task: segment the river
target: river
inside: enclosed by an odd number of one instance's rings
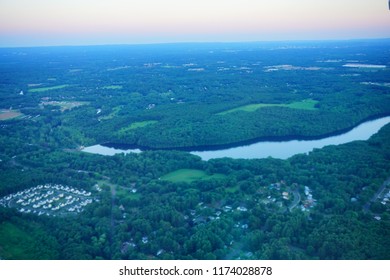
[[[278,141],[261,141],[254,144],[224,149],[208,151],[192,151],[189,153],[199,156],[204,160],[227,157],[238,159],[249,159],[273,157],[273,158],[286,159],[294,155],[302,153],[307,153],[317,148],[322,148],[329,145],[339,145],[358,140],[367,140],[384,126],[390,122],[390,116],[364,122],[351,130],[342,134],[315,140],[300,140]],[[113,148],[100,145],[94,145],[83,149],[82,151],[92,153],[111,156],[112,155],[120,153],[138,153],[143,152],[139,149],[130,149],[126,150]]]

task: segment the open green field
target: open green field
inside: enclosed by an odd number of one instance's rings
[[[67,84],[63,84],[65,85],[61,85],[49,87],[43,87],[31,89],[29,89],[29,92],[34,93],[44,92],[54,90],[61,89],[71,86]]]
[[[180,169],[175,171],[174,171],[163,176],[161,179],[164,180],[176,183],[178,182],[182,182],[189,183],[199,180],[220,179],[224,179],[226,176],[222,174],[216,174],[210,175],[208,174],[204,171],[196,169]]]
[[[239,187],[236,185],[237,186],[230,187],[225,189],[226,192],[229,193],[235,193],[239,191]]]
[[[125,133],[126,131],[133,130],[135,129],[144,127],[158,123],[158,121],[150,120],[152,121],[145,121],[132,123],[130,126],[126,127],[123,128],[119,130],[119,133]]]
[[[112,110],[110,114],[99,118],[101,119],[99,120],[108,120],[112,119],[117,116],[120,111],[123,107],[124,106],[117,106],[113,108],[112,109]]]
[[[316,110],[318,109],[314,107],[318,102],[318,101],[311,99],[308,99],[300,101],[286,104],[266,104],[268,103],[252,104],[242,106],[229,110],[218,113],[218,115],[223,115],[239,111],[252,112],[253,112],[261,108],[268,107],[285,107],[293,109],[306,110]]]
[[[121,187],[117,187],[119,188],[116,188],[116,193],[118,197],[126,198],[132,200],[140,200],[141,196],[142,195],[138,193],[134,193],[130,190],[126,188]]]
[[[23,230],[19,227],[15,226],[15,225],[8,222],[4,222],[0,224],[0,256],[6,259],[27,259],[30,257],[29,254],[33,253],[31,246],[34,242],[28,231]]]
[[[12,119],[18,117],[22,115],[23,114],[17,111],[11,110],[0,110],[0,121]]]
[[[115,90],[119,90],[123,88],[123,86],[117,85],[112,85],[108,86],[105,86],[101,88],[104,89],[108,89]]]

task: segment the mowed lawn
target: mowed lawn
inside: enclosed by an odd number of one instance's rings
[[[218,115],[223,115],[239,111],[252,112],[253,112],[261,108],[268,107],[285,107],[293,109],[306,110],[316,110],[318,109],[314,106],[318,103],[318,101],[311,99],[308,99],[304,100],[291,103],[285,104],[266,104],[268,103],[252,104],[242,106],[218,113]]]
[[[67,84],[63,84],[65,85],[61,85],[49,87],[43,87],[31,89],[27,90],[32,93],[44,92],[52,90],[62,89],[71,86]]]
[[[174,171],[163,176],[161,179],[164,180],[176,183],[177,182],[183,182],[190,183],[199,180],[220,179],[226,178],[226,176],[222,174],[211,174],[213,175],[208,174],[204,171],[196,169],[180,169],[175,171]]]

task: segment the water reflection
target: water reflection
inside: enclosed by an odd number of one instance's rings
[[[322,148],[329,145],[337,145],[359,140],[368,140],[372,135],[376,133],[385,125],[390,122],[390,117],[386,117],[379,119],[366,122],[343,134],[329,137],[317,140],[296,140],[276,142],[265,141],[256,143],[251,145],[215,151],[208,151],[192,152],[192,154],[200,156],[204,160],[210,160],[208,159],[227,157],[248,159],[272,157],[282,159],[286,159],[294,155],[302,153],[307,153],[316,148]]]
[[[390,122],[390,116],[363,123],[343,134],[316,140],[301,140],[279,141],[264,141],[249,145],[225,149],[210,151],[194,151],[190,153],[199,156],[204,160],[227,157],[239,159],[244,159],[265,158],[270,157],[282,159],[286,159],[294,155],[302,153],[307,153],[316,148],[322,148],[329,145],[337,145],[359,140],[366,140],[379,131],[382,127]],[[126,150],[107,147],[100,145],[96,145],[82,149],[86,152],[111,156],[120,153],[140,153],[141,149],[132,149]]]

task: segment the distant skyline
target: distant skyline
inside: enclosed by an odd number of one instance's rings
[[[308,40],[390,38],[390,13],[387,0],[220,0],[19,0],[0,0],[0,47],[78,45],[127,44],[154,43],[198,42],[274,41],[279,40]]]

